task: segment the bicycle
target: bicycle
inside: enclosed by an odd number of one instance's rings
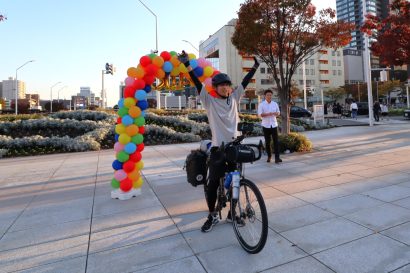
[[[219,150],[224,152],[226,159],[235,165],[236,171],[227,173],[220,180],[220,184],[217,193],[217,199],[216,210],[219,214],[219,218],[222,219],[222,211],[228,201],[230,202],[230,214],[235,234],[240,244],[248,253],[255,254],[261,251],[266,244],[268,232],[268,218],[265,203],[262,195],[257,186],[251,181],[245,178],[243,164],[256,161],[261,158],[263,145],[261,140],[259,145],[253,144],[241,144],[246,134],[252,132],[253,128],[253,124],[249,123],[240,123],[237,130],[242,132],[242,135],[237,137],[235,140],[226,144],[222,144]],[[225,182],[231,178],[231,181],[226,189]],[[258,156],[255,156],[255,150],[258,150]]]

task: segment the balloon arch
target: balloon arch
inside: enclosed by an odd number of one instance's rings
[[[176,51],[163,51],[160,55],[152,54],[142,56],[137,67],[130,67],[127,71],[127,77],[125,80],[124,97],[119,100],[118,106],[119,106],[117,123],[115,127],[115,141],[114,150],[116,154],[116,158],[112,164],[114,171],[114,177],[111,182],[112,189],[111,197],[125,200],[140,194],[140,189],[143,184],[143,179],[140,175],[144,165],[141,153],[144,149],[144,139],[145,111],[148,107],[147,94],[153,90],[182,90],[187,85],[193,85],[185,65],[179,61]],[[215,91],[212,87],[212,77],[220,72],[213,68],[210,61],[203,58],[197,58],[193,53],[189,54],[190,65],[198,79],[204,84],[207,91],[213,96],[215,96]],[[159,85],[154,85],[155,79],[159,79]]]

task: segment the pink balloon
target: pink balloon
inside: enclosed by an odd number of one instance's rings
[[[209,60],[205,60],[205,68],[207,66],[211,66],[212,68],[212,64]]]
[[[114,145],[114,150],[115,152],[119,152],[123,150],[124,149],[124,145],[119,142],[116,142]]]
[[[212,84],[212,79],[213,78],[209,77],[205,79],[204,84],[207,86],[211,86]]]
[[[126,86],[130,86],[134,84],[135,80],[135,79],[131,77],[127,77],[125,80],[125,82]]]
[[[206,61],[204,58],[199,58],[198,60],[197,58],[198,65],[201,67],[205,67]]]
[[[120,181],[128,177],[127,176],[127,175],[125,171],[121,169],[114,172],[114,178],[118,181]]]

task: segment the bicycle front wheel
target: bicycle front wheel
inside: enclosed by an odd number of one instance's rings
[[[240,183],[239,198],[238,200],[231,199],[231,217],[235,234],[240,244],[248,253],[255,254],[261,251],[264,247],[266,243],[268,232],[268,220],[266,208],[262,195],[256,185],[252,181],[245,179],[241,179]]]

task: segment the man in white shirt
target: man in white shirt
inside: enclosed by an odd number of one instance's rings
[[[357,103],[353,100],[350,106],[350,109],[352,118],[357,119],[358,107]]]
[[[258,114],[262,119],[261,126],[262,124],[264,134],[266,150],[268,155],[267,163],[271,161],[272,153],[272,139],[273,137],[273,142],[275,157],[275,164],[282,162],[279,155],[278,130],[278,125],[276,117],[280,115],[280,110],[278,104],[272,100],[273,92],[269,89],[264,92],[265,100],[259,105],[258,110]]]

